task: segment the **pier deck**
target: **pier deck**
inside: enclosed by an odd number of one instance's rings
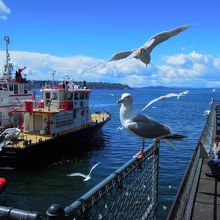
[[[192,216],[192,220],[202,220],[200,219],[209,220],[215,220],[220,219],[220,179],[209,177],[208,178],[205,174],[209,169],[207,163],[213,156],[208,157],[210,158],[206,158],[203,160],[202,169],[200,175],[197,191],[194,203],[193,211]]]

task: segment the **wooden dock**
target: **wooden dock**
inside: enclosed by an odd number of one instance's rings
[[[213,157],[212,154],[209,158],[205,158],[203,161],[202,168],[200,175],[199,180],[197,191],[195,199],[194,204],[192,215],[192,220],[216,220],[220,219],[220,179],[215,178],[206,176],[205,172],[209,171],[209,166],[208,168],[207,162]]]

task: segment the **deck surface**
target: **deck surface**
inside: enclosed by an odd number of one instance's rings
[[[204,174],[209,170],[207,163],[210,158],[206,158],[208,159],[204,159],[200,176],[196,198],[194,204],[192,219],[195,220],[220,220],[220,179],[212,178],[213,177],[208,177]]]

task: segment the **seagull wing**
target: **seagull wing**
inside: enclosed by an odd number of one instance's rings
[[[93,169],[94,169],[101,163],[99,162],[95,164],[91,169],[88,175],[90,176],[91,173]]]
[[[167,40],[171,37],[176,35],[181,32],[191,27],[190,25],[185,25],[178,27],[169,31],[165,31],[155,35],[145,44],[148,49],[149,52],[151,52],[155,46],[156,46],[161,43]],[[148,47],[148,42],[152,40],[153,39],[154,39],[153,43],[149,44],[149,45]]]
[[[177,98],[178,100],[180,96],[183,96],[189,93],[188,89],[187,91],[182,92],[178,94]]]
[[[86,177],[88,176],[82,173],[70,173],[72,174],[67,174],[67,176],[79,176],[84,178],[88,178]]]
[[[113,55],[112,57],[108,62],[112,61],[117,60],[123,59],[129,56],[133,51],[123,51],[125,52],[120,52]]]
[[[188,94],[189,91],[188,90],[180,93],[170,93],[164,96],[164,97],[168,98],[177,96],[177,99],[179,99],[179,97],[184,95]]]
[[[126,123],[125,129],[126,128],[131,132],[136,135],[143,138],[156,138],[162,136],[170,135],[171,134],[171,130],[166,126],[158,122],[154,119],[150,117],[146,116],[142,114],[138,113],[133,119]]]
[[[179,96],[185,95],[189,93],[189,90],[187,90],[178,94],[181,95]]]
[[[174,93],[170,93],[166,95],[164,95],[164,98],[168,98],[178,96],[180,94]]]
[[[161,100],[168,98],[177,96],[177,99],[179,99],[179,97],[184,95],[188,94],[189,91],[188,90],[183,92],[176,94],[178,93],[170,93],[166,95],[161,96],[152,100],[142,109],[140,110],[143,111],[144,110],[155,102]]]
[[[162,97],[164,96],[161,96],[152,100],[142,109],[140,110],[143,111],[144,110],[154,103],[164,98]]]

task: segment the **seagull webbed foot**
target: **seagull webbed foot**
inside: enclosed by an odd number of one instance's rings
[[[138,159],[142,159],[142,158],[144,155],[144,151],[140,150],[142,151],[140,151],[132,157],[134,157],[134,158]]]

